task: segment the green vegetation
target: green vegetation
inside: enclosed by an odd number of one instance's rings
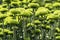
[[[0,0],[0,40],[60,40],[60,0]]]

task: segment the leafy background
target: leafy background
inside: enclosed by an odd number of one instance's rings
[[[60,0],[0,0],[0,40],[60,40]]]

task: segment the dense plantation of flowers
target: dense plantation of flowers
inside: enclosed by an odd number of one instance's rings
[[[0,40],[60,40],[60,0],[0,0]]]

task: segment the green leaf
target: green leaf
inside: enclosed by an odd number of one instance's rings
[[[32,23],[29,23],[28,22],[27,27],[33,27],[31,26],[35,27],[36,26]]]
[[[45,6],[47,8],[52,9],[53,5],[52,7],[52,3],[46,3]]]
[[[3,0],[3,3],[7,3],[7,4],[11,3],[11,0]]]
[[[57,27],[55,30],[58,32],[60,32],[60,29]]]
[[[60,10],[56,10],[55,9],[54,14],[59,16],[60,14]]]
[[[60,17],[58,15],[50,14],[48,14],[47,17],[47,19],[58,19]]]
[[[60,36],[56,36],[56,39],[60,39]]]
[[[43,7],[39,7],[36,12],[35,15],[35,16],[44,15],[49,13],[49,10],[47,8]]]
[[[20,6],[21,2],[17,1],[19,2],[11,2],[11,5],[10,3],[11,7],[16,8],[17,7],[18,8]]]
[[[29,8],[25,10],[30,11],[32,12],[34,10],[31,8]]]
[[[34,23],[35,24],[39,24],[42,23],[38,20],[35,20]]]
[[[60,36],[60,33],[56,33],[58,32],[54,33],[55,36]]]
[[[14,7],[12,10],[11,8],[9,12],[14,15],[21,15],[21,13],[22,13],[26,10],[23,8],[17,8],[15,9]]]
[[[4,8],[8,8],[8,5],[6,4],[2,4],[3,9]]]
[[[52,28],[48,25],[47,24],[46,29],[50,29]]]
[[[30,3],[29,2],[28,7],[32,8],[36,8],[40,6],[39,5],[38,3]]]
[[[11,0],[14,2],[19,2],[19,0]]]
[[[5,14],[0,13],[0,19],[3,19],[7,17],[7,15]]]
[[[11,12],[13,14],[19,14],[20,13],[18,9],[17,11],[14,7],[12,10],[11,8],[9,12]]]
[[[37,3],[41,1],[42,0],[32,0],[33,3]]]
[[[8,33],[10,31],[8,29],[4,29],[4,33]]]
[[[36,26],[37,27],[36,25],[32,23],[28,23],[26,29],[27,27],[27,30],[31,31],[32,34],[34,32],[31,30],[35,30]]]
[[[0,10],[2,14],[3,14],[9,10],[6,8],[1,8]]]
[[[36,29],[35,32],[38,36],[39,35],[41,31],[40,29]]]
[[[42,26],[40,27],[45,28],[45,25],[43,24],[40,25]]]
[[[24,38],[24,40],[30,40],[29,36],[28,38]]]
[[[31,17],[33,15],[31,11],[29,10],[25,10],[24,13],[21,13],[22,16]]]
[[[4,33],[2,32],[0,32],[0,35],[4,35]]]
[[[59,2],[60,2],[60,0],[56,0]]]
[[[59,2],[55,2],[53,5],[53,7],[57,7],[60,6],[60,3]]]
[[[0,32],[4,31],[2,30],[4,29],[0,28]]]
[[[51,3],[52,2],[52,0],[45,0],[46,3]],[[53,1],[54,1],[54,0]]]
[[[19,29],[17,28],[19,27],[16,26],[12,27],[12,29]]]
[[[20,22],[16,21],[18,20],[12,19],[12,17],[8,17],[4,19],[4,25],[11,24],[18,24]],[[7,19],[8,19],[8,20],[7,21]]]
[[[13,31],[8,31],[8,34],[13,34]]]
[[[32,0],[25,0],[21,1],[24,3],[28,3]]]

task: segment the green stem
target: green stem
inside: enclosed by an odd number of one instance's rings
[[[13,34],[13,40],[16,40],[16,31],[15,33],[16,29],[14,27],[13,30],[14,31]]]
[[[2,19],[3,23],[3,26],[2,24],[3,30],[3,34],[4,32],[4,21]],[[4,33],[3,40],[5,40],[5,35]]]

